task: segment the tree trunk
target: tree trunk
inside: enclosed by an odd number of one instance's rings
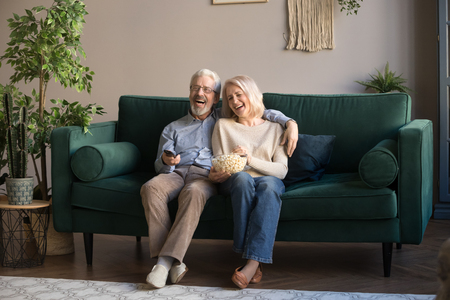
[[[45,106],[45,100],[44,81],[45,83],[44,76],[44,71],[42,68],[42,67],[44,64],[44,56],[45,55],[41,54],[41,68],[39,76],[39,115],[41,123],[43,120],[43,113]]]
[[[44,70],[41,68],[44,64],[44,57],[41,53],[41,67],[39,79],[39,117],[41,122],[45,121],[44,120],[44,114],[46,93],[46,89],[47,85],[45,81],[44,74]],[[44,143],[41,147],[41,182],[39,183],[42,195],[43,200],[48,200],[48,192],[47,175],[46,152],[46,147]]]

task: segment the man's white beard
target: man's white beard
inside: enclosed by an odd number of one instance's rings
[[[211,110],[211,106],[213,105],[207,105],[202,109],[199,108],[194,105],[191,105],[191,110],[192,114],[196,116],[200,116],[205,114],[209,112]]]

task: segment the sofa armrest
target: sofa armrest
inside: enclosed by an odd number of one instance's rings
[[[83,146],[90,145],[114,142],[115,140],[117,122],[113,121],[108,122],[94,123],[89,128],[90,133],[84,134],[82,128],[78,126],[74,126],[62,127],[54,129],[51,136],[51,153],[52,201],[53,220],[56,231],[63,232],[72,232],[72,214],[71,197],[72,183],[78,179],[74,175],[71,169],[70,161],[72,156],[76,150]]]
[[[399,198],[398,208],[400,221],[401,239],[401,243],[412,244],[420,244],[428,222],[432,214],[433,190],[433,129],[431,120],[415,120],[400,128],[398,136],[399,154],[399,165],[398,200]]]

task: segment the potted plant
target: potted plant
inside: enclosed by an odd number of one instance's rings
[[[345,10],[347,11],[347,15],[351,15],[354,13],[356,16],[359,8],[360,8],[360,4],[359,1],[363,2],[363,0],[338,0],[338,4],[341,5],[341,12]]]
[[[4,108],[3,101],[4,93],[8,93],[16,103],[21,103],[25,104],[25,99],[18,89],[12,86],[4,86],[0,83],[0,94],[2,97],[0,100],[0,162],[0,171],[3,172],[3,168],[7,168],[8,161],[6,157],[6,149],[7,141],[6,134],[8,128],[4,112]],[[4,185],[6,181],[6,177],[9,177],[8,173],[4,172],[0,177],[0,200],[5,201],[7,200],[6,191]],[[14,101],[13,104],[13,114],[19,110],[18,106],[14,107]],[[29,110],[30,106],[27,106],[27,110]],[[20,102],[16,100],[21,100]],[[14,118],[17,119],[17,117]]]
[[[13,107],[13,99],[9,93],[3,93],[3,103],[4,117],[6,121],[6,143],[7,161],[9,169],[9,175],[6,179],[6,186],[8,202],[12,205],[20,205],[31,204],[33,197],[33,193],[34,181],[33,177],[27,176],[28,150],[28,114],[26,106],[21,106],[18,110],[17,114],[14,114]]]
[[[405,86],[404,83],[406,83],[406,79],[402,78],[402,74],[398,76],[395,76],[396,72],[389,71],[389,64],[387,61],[384,71],[384,75],[378,70],[376,68],[377,75],[368,74],[373,80],[365,81],[354,81],[356,82],[364,86],[365,86],[365,90],[372,89],[379,93],[387,93],[395,91],[406,93],[409,91],[414,92],[413,90]]]
[[[11,30],[9,46],[0,58],[0,68],[3,60],[14,69],[14,73],[10,78],[12,86],[21,81],[28,83],[38,78],[39,84],[38,93],[33,89],[33,96],[39,104],[37,112],[31,115],[33,142],[30,151],[37,177],[39,189],[42,194],[42,199],[48,201],[50,197],[47,180],[47,165],[46,150],[49,145],[49,140],[52,129],[56,126],[64,126],[60,123],[56,125],[55,121],[58,117],[58,111],[64,107],[51,108],[50,112],[46,111],[46,92],[50,80],[59,81],[62,86],[74,88],[79,92],[86,90],[90,93],[92,77],[94,73],[87,67],[82,66],[80,56],[86,57],[80,41],[83,26],[85,22],[84,17],[87,13],[83,0],[56,0],[49,8],[38,6],[25,10],[26,14],[22,16],[14,13],[12,18],[7,20]],[[74,105],[65,100],[60,100],[66,108],[76,106],[78,110],[71,110],[77,118],[82,116],[82,126],[86,128],[92,119],[89,115],[98,114],[103,114],[101,106],[89,105],[83,106],[78,103]],[[40,159],[40,173],[37,169],[36,159]],[[58,103],[58,100],[52,100],[53,103]],[[38,14],[42,18],[37,18]]]

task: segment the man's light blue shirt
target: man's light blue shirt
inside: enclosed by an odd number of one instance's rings
[[[165,127],[160,138],[157,156],[155,163],[155,169],[157,173],[170,173],[177,167],[194,165],[208,170],[211,168],[212,148],[211,139],[216,121],[221,117],[221,108],[215,108],[209,116],[203,120],[195,119],[190,112],[185,116],[171,123]],[[264,118],[271,121],[279,123],[284,127],[290,119],[280,112],[275,110],[266,110],[264,113]],[[180,155],[180,163],[176,166],[169,166],[163,163],[162,154],[164,150],[168,150],[172,152]]]

